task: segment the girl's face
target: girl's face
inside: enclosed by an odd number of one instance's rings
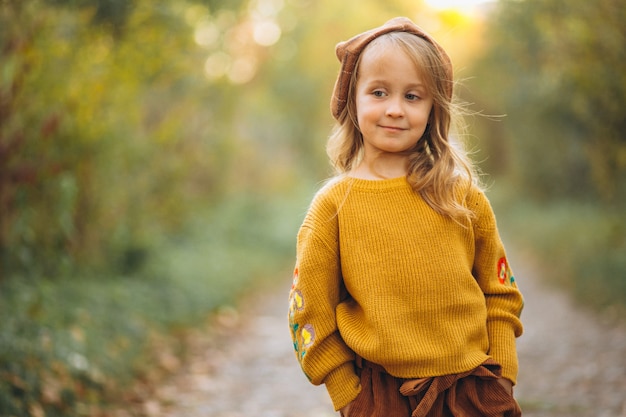
[[[429,93],[415,64],[401,48],[378,43],[371,45],[363,51],[359,68],[359,76],[356,86],[355,99],[358,124],[363,137],[365,155],[385,153],[402,153],[414,147],[425,131],[433,104],[433,99]]]

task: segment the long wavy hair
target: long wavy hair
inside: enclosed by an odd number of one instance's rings
[[[454,120],[456,133],[460,136],[463,128],[461,121],[462,107],[454,102],[445,91],[446,83],[450,83],[444,69],[444,64],[433,45],[422,38],[406,32],[390,32],[373,40],[360,55],[349,83],[347,104],[340,116],[327,142],[327,152],[331,162],[338,174],[345,174],[356,168],[362,160],[364,148],[363,137],[358,127],[355,93],[359,75],[359,68],[363,52],[369,48],[380,46],[387,48],[396,48],[405,53],[414,63],[429,93],[433,99],[433,104],[425,132],[413,148],[408,151],[409,157],[407,180],[415,191],[437,212],[458,221],[462,219],[474,217],[474,213],[462,203],[472,184],[478,186],[478,174],[459,137],[451,141],[451,128]]]

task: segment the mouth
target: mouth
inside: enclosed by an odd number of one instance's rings
[[[406,130],[406,129],[401,127],[393,126],[380,125],[381,128],[385,130],[391,131],[398,132]]]

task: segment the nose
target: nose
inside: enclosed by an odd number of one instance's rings
[[[388,104],[386,110],[386,116],[394,118],[402,117],[404,114],[402,99],[398,97],[392,97],[388,100]]]

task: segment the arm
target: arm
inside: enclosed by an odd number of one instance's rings
[[[523,300],[508,262],[505,251],[496,226],[495,217],[487,199],[482,193],[478,192],[474,197],[473,204],[479,217],[474,228],[475,234],[475,255],[473,273],[485,296],[487,311],[487,327],[490,346],[488,354],[502,365],[502,376],[515,383],[517,378],[518,364],[515,342],[515,338],[521,336],[523,329],[522,324],[519,318],[523,307]]]
[[[314,385],[325,384],[336,410],[342,408],[356,397],[360,389],[360,381],[354,370],[355,354],[344,342],[337,328],[335,310],[341,299],[342,291],[342,281],[336,234],[336,220],[326,221],[316,225],[313,216],[309,214],[298,234],[297,261],[290,298],[289,320],[295,352],[303,371]]]

